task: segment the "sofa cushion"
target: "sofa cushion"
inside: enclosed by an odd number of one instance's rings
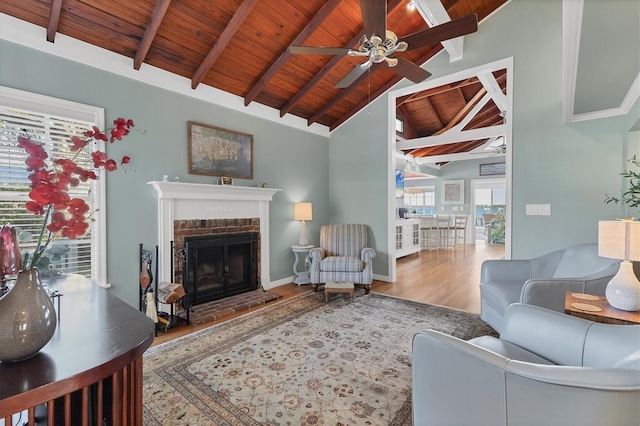
[[[615,259],[611,259],[598,256],[598,248],[597,244],[583,244],[569,247],[565,250],[553,274],[553,278],[572,278],[585,277],[608,268],[616,265],[619,261]]]
[[[507,307],[511,304],[520,302],[522,287],[522,283],[509,281],[505,281],[503,282],[493,282],[489,285],[485,284],[480,284],[482,299],[498,312],[502,314],[505,312]]]
[[[320,262],[320,271],[356,272],[362,272],[365,266],[365,263],[359,259],[354,257],[342,256],[331,256],[327,257]]]

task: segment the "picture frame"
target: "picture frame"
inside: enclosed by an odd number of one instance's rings
[[[220,180],[220,185],[233,185],[233,179],[229,177],[221,177]]]
[[[482,176],[498,175],[502,175],[506,174],[506,162],[500,162],[496,163],[479,164],[479,175]]]
[[[188,150],[189,172],[191,174],[249,179],[253,179],[253,135],[196,122],[188,121]]]
[[[464,204],[464,180],[449,180],[447,181],[442,181],[441,196],[441,204]]]

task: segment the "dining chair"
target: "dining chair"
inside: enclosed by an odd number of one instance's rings
[[[469,215],[455,215],[454,222],[454,248],[457,249],[461,244],[464,250],[465,249],[465,245],[466,227]]]
[[[438,241],[437,246],[438,249],[442,248],[445,249],[454,248],[455,236],[455,230],[452,221],[452,215],[445,214],[447,215],[437,215],[436,221],[437,223],[437,237]]]
[[[420,217],[420,230],[421,248],[425,249],[430,251],[438,248],[438,237],[437,224],[434,215],[425,215]]]

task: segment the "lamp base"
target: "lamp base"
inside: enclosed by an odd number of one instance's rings
[[[309,245],[306,232],[306,224],[304,220],[302,221],[301,222],[301,235],[299,239],[299,245],[301,246],[305,246]]]
[[[619,270],[606,287],[605,295],[608,302],[612,307],[627,311],[640,311],[640,283],[633,270],[633,264],[629,261],[622,261]]]

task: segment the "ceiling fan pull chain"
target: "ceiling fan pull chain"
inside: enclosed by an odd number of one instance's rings
[[[368,115],[371,115],[371,71],[371,67],[369,67],[368,70]]]

